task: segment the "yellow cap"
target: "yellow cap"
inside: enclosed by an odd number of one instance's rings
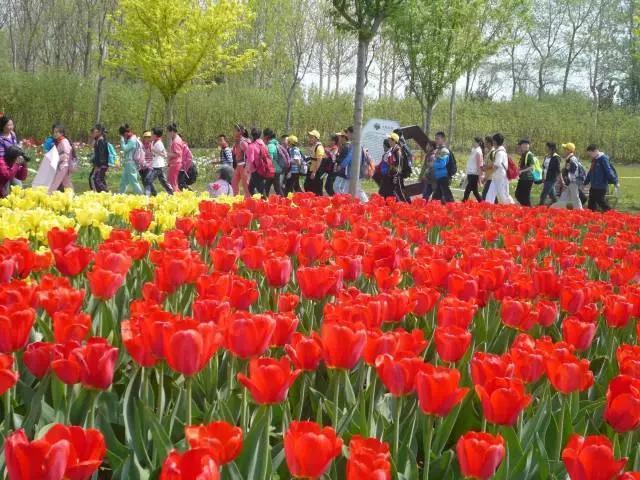
[[[562,144],[562,148],[570,152],[575,153],[576,149],[575,144],[573,143],[565,143],[567,144]]]
[[[293,135],[290,135],[287,139],[288,143],[292,145],[296,145],[298,144],[298,140],[297,136]]]
[[[308,135],[312,136],[319,140],[321,136],[319,132],[316,130],[312,130],[308,132]]]
[[[152,137],[152,133],[149,131],[147,131],[143,133],[143,138],[148,138]]]
[[[389,135],[388,134],[388,139],[390,139],[397,143],[398,143],[400,138],[399,135],[394,132]]]

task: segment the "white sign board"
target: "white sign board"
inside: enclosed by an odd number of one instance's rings
[[[365,124],[362,134],[362,143],[364,148],[368,149],[375,163],[378,164],[381,160],[384,152],[383,145],[384,140],[396,129],[401,127],[397,121],[392,120],[376,119],[371,119]]]
[[[38,171],[32,183],[32,187],[44,187],[49,188],[54,179],[59,161],[59,155],[56,147],[52,147],[44,156],[40,163]]]

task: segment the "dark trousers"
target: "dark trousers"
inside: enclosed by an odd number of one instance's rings
[[[481,202],[483,198],[479,191],[478,187],[479,179],[479,175],[473,174],[467,174],[467,184],[465,189],[463,198],[463,202],[466,202],[469,198],[470,194],[473,193],[477,201]]]
[[[383,198],[394,197],[399,201],[410,203],[410,201],[407,197],[404,191],[404,187],[402,179],[398,176],[386,175],[382,177],[379,188],[379,195],[383,197]]]
[[[144,191],[147,196],[156,196],[157,192],[154,186],[155,179],[159,180],[162,186],[169,195],[173,195],[173,190],[166,178],[164,172],[163,168],[150,168],[139,171],[142,180]]]
[[[285,182],[285,197],[290,193],[295,192],[301,192],[302,190],[299,182],[300,174],[298,173],[291,173],[289,177]]]
[[[448,177],[444,177],[436,180],[437,184],[436,190],[433,196],[433,200],[440,200],[444,204],[454,202],[453,195],[450,188],[450,180]]]
[[[543,183],[543,187],[540,198],[539,204],[540,206],[544,205],[547,197],[549,197],[552,203],[557,202],[557,197],[555,189],[556,179],[552,180],[548,180]]]
[[[328,174],[327,175],[325,182],[325,187],[324,187],[327,194],[327,195],[332,196],[335,194],[334,185],[335,180],[337,175],[333,172]]]
[[[274,190],[277,195],[282,196],[283,194],[283,188],[282,181],[283,173],[275,173],[273,178],[265,180],[265,195],[270,195],[270,190],[273,185]]]
[[[491,184],[491,180],[489,179],[490,180],[486,180],[483,187],[482,195],[482,199],[485,201]]]
[[[515,196],[520,205],[525,206],[531,206],[531,198],[530,198],[533,182],[534,181],[520,178],[518,182],[515,193]]]
[[[432,182],[428,180],[425,184],[422,196],[426,201],[430,200],[435,190]]]
[[[265,196],[265,178],[260,175],[256,172],[252,172],[249,183],[249,192],[252,196],[256,193],[262,194],[260,195]]]
[[[106,181],[106,175],[108,170],[108,166],[98,167],[94,166],[91,171],[89,178],[89,185],[92,190],[98,192],[108,192],[108,187]]]
[[[594,188],[592,187],[589,192],[588,203],[588,208],[593,211],[597,211],[599,209],[605,212],[611,209],[606,198],[607,189]]]
[[[323,196],[323,182],[322,175],[317,172],[313,179],[310,173],[306,178],[304,184],[304,190],[307,192],[312,192],[319,196]]]

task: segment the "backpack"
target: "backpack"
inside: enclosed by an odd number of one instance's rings
[[[534,164],[532,168],[532,173],[534,181],[534,183],[538,184],[542,183],[542,177],[543,171],[541,163],[538,158],[539,157],[533,156],[533,160]]]
[[[614,185],[618,183],[619,179],[617,171],[615,167],[611,161],[610,162],[610,166],[613,173],[615,177],[616,181],[614,182],[609,181],[608,183]],[[585,181],[586,179],[586,172],[585,174]]]
[[[196,182],[198,175],[198,170],[195,163],[193,161],[187,171],[185,171],[186,176],[185,180],[187,185],[192,185]]]
[[[508,167],[506,173],[507,179],[509,180],[513,180],[518,179],[520,174],[518,166],[517,166],[512,157],[508,156]]]
[[[185,142],[183,146],[182,155],[182,165],[181,169],[185,172],[189,172],[194,164],[193,159],[192,153],[189,148],[188,144]]]
[[[140,140],[136,138],[136,140],[135,140],[137,144],[133,154],[133,160],[138,167],[140,168],[144,167],[145,163],[145,156],[144,147],[140,141]]]
[[[107,143],[108,153],[108,166],[111,167],[115,167],[118,163],[118,156],[114,147],[112,143]]]
[[[455,156],[452,150],[449,150],[449,158],[446,166],[447,170],[447,175],[450,179],[451,178],[456,175],[457,171],[458,171],[457,162],[455,158]]]
[[[275,170],[271,159],[267,150],[266,146],[262,145],[258,145],[260,151],[258,156],[255,162],[256,172],[264,178],[269,179],[274,178],[275,174]]]
[[[279,144],[277,146],[277,161],[283,172],[286,173],[290,170],[291,166],[291,158],[286,148],[283,145]]]
[[[360,168],[360,178],[370,179],[373,177],[375,170],[375,163],[367,148],[363,150],[362,160]]]
[[[575,173],[575,179],[576,183],[584,185],[587,176],[587,172],[585,168],[577,157],[574,157],[577,165],[577,169]]]
[[[401,162],[401,168],[400,172],[403,179],[409,178],[413,172],[413,155],[406,142],[401,143],[401,151],[402,155]]]

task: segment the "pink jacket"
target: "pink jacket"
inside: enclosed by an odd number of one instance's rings
[[[22,181],[26,179],[28,174],[28,170],[26,165],[16,164],[14,163],[11,167],[6,164],[4,158],[0,158],[0,198],[4,198],[6,195],[6,189],[8,185],[15,178]]]
[[[260,157],[260,153],[262,149],[266,149],[266,146],[261,138],[250,143],[246,153],[246,162],[245,169],[249,174],[253,173],[256,169],[255,163],[255,159]]]

